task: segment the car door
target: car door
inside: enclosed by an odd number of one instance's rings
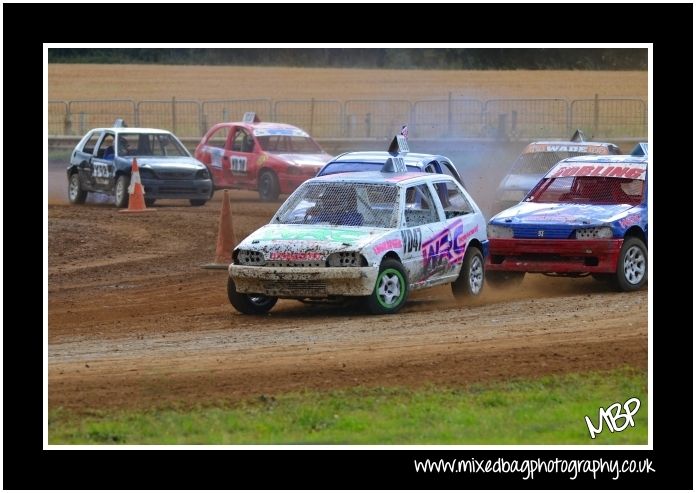
[[[217,189],[228,187],[232,187],[234,183],[234,177],[231,172],[231,167],[228,150],[231,148],[230,139],[234,134],[234,125],[223,124],[217,126],[210,130],[205,141],[198,146],[196,150],[195,157],[207,166]]]
[[[223,168],[229,165],[230,178],[236,183],[242,185],[255,186],[256,178],[256,161],[255,156],[256,146],[250,130],[241,126],[235,126],[228,141],[228,146],[225,152],[225,161],[223,161]]]
[[[94,155],[99,145],[103,139],[103,131],[93,131],[85,141],[83,147],[76,150],[72,160],[78,163],[77,166],[81,187],[86,190],[93,190],[93,184],[92,171]]]
[[[114,133],[106,131],[101,137],[96,147],[91,160],[91,175],[92,189],[106,191],[113,189],[114,184],[115,170],[115,155],[110,158],[105,158],[105,151],[110,147],[115,146],[115,137]]]
[[[469,242],[479,233],[482,226],[476,209],[462,190],[460,185],[450,180],[433,181],[429,184],[442,220],[436,233],[432,240],[424,242],[423,251],[428,250],[428,259],[433,268],[433,280],[438,282],[449,282],[458,276]]]
[[[408,274],[410,285],[415,288],[430,284],[435,268],[431,263],[431,259],[426,250],[426,242],[434,238],[439,228],[440,218],[431,192],[426,183],[407,186],[401,200],[403,213],[401,236],[403,247],[403,257],[402,262]]]

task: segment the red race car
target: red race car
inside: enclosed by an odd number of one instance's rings
[[[308,133],[292,125],[277,123],[261,122],[254,113],[246,113],[242,122],[218,123],[208,130],[195,150],[195,157],[208,167],[216,189],[231,188],[257,190],[262,201],[275,201],[281,193],[286,194],[293,192],[302,182],[315,176],[322,166],[332,159]]]

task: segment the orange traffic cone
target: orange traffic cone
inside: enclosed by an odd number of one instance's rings
[[[202,267],[206,269],[222,269],[226,270],[231,262],[231,258],[232,250],[236,243],[234,236],[231,209],[229,197],[229,192],[226,188],[223,193],[223,201],[220,215],[218,236],[217,240],[215,258],[213,263],[203,265]]]
[[[129,200],[128,209],[122,209],[118,212],[125,212],[129,213],[150,211],[155,209],[147,209],[145,204],[144,195],[144,190],[140,178],[139,169],[136,158],[133,157],[132,164],[130,184],[128,188],[129,196]]]

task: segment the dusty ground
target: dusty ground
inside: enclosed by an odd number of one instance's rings
[[[530,276],[515,291],[488,291],[475,305],[459,306],[445,286],[415,293],[402,312],[393,316],[368,316],[346,306],[308,305],[295,301],[280,301],[268,316],[244,316],[234,311],[226,299],[226,272],[200,270],[199,265],[213,260],[221,193],[203,208],[193,208],[176,201],[162,201],[155,212],[142,215],[120,215],[111,204],[65,205],[59,194],[49,197],[48,217],[49,373],[49,408],[61,406],[75,410],[204,404],[293,390],[388,385],[415,386],[432,382],[459,386],[476,381],[612,368],[626,364],[641,368],[647,367],[647,291],[625,294],[611,292],[603,285],[590,279],[569,280]],[[256,193],[234,191],[232,202],[235,230],[238,240],[268,220],[279,205],[259,203]]]

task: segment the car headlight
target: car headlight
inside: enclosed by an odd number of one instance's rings
[[[604,226],[605,227],[598,227],[584,228],[576,229],[575,234],[576,239],[593,239],[600,238],[604,239],[614,237],[611,228]]]
[[[264,265],[265,261],[263,253],[258,251],[248,250],[236,250],[233,254],[233,263],[240,265],[253,265],[257,266]]]
[[[328,256],[327,261],[327,265],[330,267],[357,267],[366,265],[367,263],[363,256],[356,252],[337,252],[339,253],[334,253]]]
[[[487,236],[490,238],[513,238],[513,231],[511,227],[500,226],[500,225],[489,224],[487,227]]]
[[[209,173],[206,167],[202,169],[198,170],[196,174],[196,179],[209,179],[210,177]]]

